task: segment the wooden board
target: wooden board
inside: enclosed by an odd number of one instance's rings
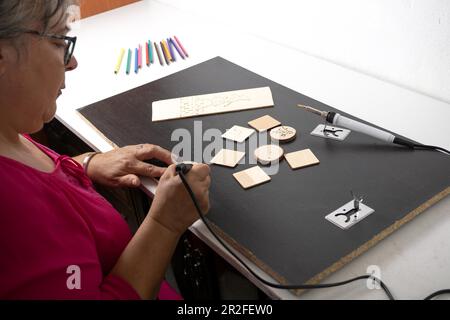
[[[79,111],[113,142],[120,146],[143,143],[155,143],[170,150],[180,142],[170,140],[174,131],[180,129],[186,130],[192,134],[199,129],[197,120],[201,120],[201,130],[218,129],[223,133],[234,125],[245,126],[250,121],[266,114],[297,130],[297,139],[282,145],[286,153],[310,148],[321,164],[293,171],[285,160],[280,162],[278,173],[271,176],[271,181],[254,188],[242,189],[232,174],[256,165],[249,160],[256,148],[246,141],[245,163],[235,167],[211,166],[211,210],[207,217],[215,226],[215,230],[236,249],[281,283],[318,283],[369,249],[408,222],[432,205],[450,194],[450,157],[438,152],[419,150],[413,151],[353,132],[343,142],[309,135],[321,122],[316,115],[301,111],[296,105],[301,104],[335,112],[368,123],[251,72],[224,59],[218,57],[84,108]],[[161,122],[151,122],[151,102],[175,97],[269,86],[273,95],[274,107],[269,109],[257,109]],[[350,189],[364,198],[364,203],[376,211],[347,230],[342,230],[324,218],[350,199]],[[193,151],[197,147],[205,149],[211,141],[188,141]]]
[[[246,189],[260,185],[271,180],[270,176],[269,176],[258,166],[256,166],[251,168],[240,171],[233,174],[234,177],[244,189]]]
[[[320,162],[314,154],[310,149],[304,149],[306,150],[302,150],[289,153],[285,154],[285,156],[286,160],[292,169],[297,169],[318,164]]]
[[[281,125],[281,123],[280,122],[269,115],[265,115],[263,116],[253,120],[249,121],[248,124],[250,126],[257,130],[259,132],[264,132],[269,130],[277,126]]]
[[[242,152],[234,150],[225,149],[221,149],[211,160],[210,163],[224,166],[229,167],[236,167],[236,166],[242,159],[245,155],[245,152]]]
[[[255,133],[255,130],[250,128],[242,127],[243,126],[234,125],[233,127],[229,129],[223,134],[222,133],[222,138],[240,143],[244,142],[250,136]]]
[[[182,118],[194,117],[204,115],[260,108],[273,106],[273,101],[271,92],[269,87],[258,88],[215,93],[156,101],[152,103],[152,121],[158,121]]]

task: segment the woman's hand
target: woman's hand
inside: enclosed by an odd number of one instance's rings
[[[170,165],[161,178],[149,213],[117,261],[111,273],[128,282],[143,299],[152,299],[157,295],[160,285],[181,235],[198,217],[195,207],[187,191],[180,178],[175,171],[175,165]],[[202,164],[195,164],[186,175],[186,179],[198,200],[203,214],[209,210],[209,187],[210,183],[209,166]]]
[[[173,163],[170,152],[158,146],[149,144],[142,144],[140,145],[128,146],[110,151],[105,153],[95,155],[89,163],[87,171],[88,176],[94,181],[101,184],[114,187],[138,187],[141,183],[138,176],[157,177],[161,177],[167,169],[143,162],[144,160],[153,159],[159,160],[169,165]]]
[[[166,171],[160,179],[148,217],[152,219],[176,235],[179,236],[194,222],[199,218],[197,211],[189,194],[182,182],[180,177],[175,173],[175,165],[171,165]],[[209,166],[204,164],[194,164],[192,168],[186,175],[186,179],[196,197],[202,213],[206,214],[209,209],[209,187],[211,182]]]

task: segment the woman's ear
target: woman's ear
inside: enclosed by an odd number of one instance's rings
[[[6,71],[8,66],[12,64],[16,59],[17,61],[17,53],[14,48],[10,44],[5,41],[0,40],[0,78]]]
[[[5,41],[0,41],[0,77],[2,77],[6,69],[7,62],[6,59],[7,61],[6,44],[3,42]]]
[[[4,62],[3,45],[3,44],[0,40],[0,78],[3,74],[4,72],[4,65],[3,67]]]

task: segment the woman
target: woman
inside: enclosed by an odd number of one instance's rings
[[[168,151],[153,145],[129,146],[102,154],[88,154],[73,158],[59,155],[35,142],[27,135],[41,129],[55,114],[56,100],[64,87],[65,72],[77,68],[77,60],[72,56],[74,39],[66,37],[66,12],[69,0],[0,0],[0,228],[0,299],[116,299],[155,298],[179,237],[197,218],[195,207],[171,164],[167,169],[146,164],[143,160],[155,158],[170,164],[172,160]],[[93,189],[91,180],[112,186],[139,186],[138,175],[160,177],[158,189],[147,217],[133,237],[117,211]],[[209,167],[199,164],[193,166],[187,177],[205,213],[209,208],[208,189],[210,184]]]

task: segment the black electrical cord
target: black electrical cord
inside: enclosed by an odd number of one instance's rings
[[[379,279],[370,275],[366,275],[360,276],[347,280],[335,283],[309,285],[305,284],[297,285],[283,285],[269,282],[258,275],[237,256],[215,233],[210,226],[202,212],[195,196],[190,186],[186,180],[185,174],[189,171],[192,166],[183,163],[177,165],[176,170],[188,192],[196,208],[199,216],[207,228],[218,242],[236,259],[240,262],[242,266],[261,282],[268,286],[280,289],[286,289],[290,290],[295,289],[317,289],[335,287],[345,285],[352,282],[364,279],[371,279],[379,283],[387,296],[391,300],[395,300],[393,296],[386,285]]]
[[[444,290],[440,290],[433,293],[426,297],[424,300],[430,300],[436,297],[437,296],[445,294],[450,294],[450,289],[442,289]]]
[[[428,145],[416,144],[412,144],[412,147],[417,149],[421,149],[432,150],[441,151],[447,153],[449,155],[450,155],[450,151],[444,148],[436,146]]]
[[[444,148],[437,146],[430,145],[418,144],[402,138],[397,137],[396,136],[392,142],[395,144],[401,145],[411,149],[421,149],[437,151],[441,151],[447,154],[448,155],[450,155],[450,151]]]

